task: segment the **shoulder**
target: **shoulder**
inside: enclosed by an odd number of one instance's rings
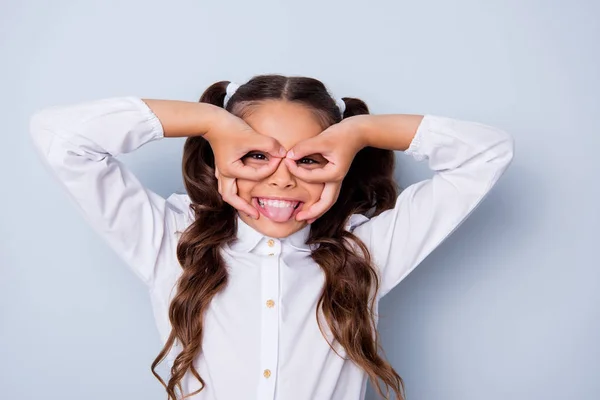
[[[345,226],[345,229],[350,232],[353,232],[357,227],[362,225],[370,220],[371,219],[362,214],[352,214],[348,219]]]
[[[167,206],[168,207],[183,218],[186,226],[192,222],[196,218],[193,210],[191,207],[191,199],[187,193],[180,193],[176,192],[168,196],[166,200]]]

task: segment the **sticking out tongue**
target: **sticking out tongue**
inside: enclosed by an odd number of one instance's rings
[[[260,212],[268,218],[275,222],[285,222],[289,220],[292,216],[294,214],[295,208],[291,206],[278,206],[267,201],[265,201],[262,206],[260,203],[258,208]]]

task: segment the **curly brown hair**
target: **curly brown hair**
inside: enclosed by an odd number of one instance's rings
[[[318,245],[311,253],[312,259],[324,270],[325,282],[317,307],[317,321],[323,334],[318,314],[320,306],[336,341],[344,347],[349,358],[367,373],[371,383],[382,397],[379,379],[396,394],[396,399],[404,400],[404,381],[379,353],[381,348],[373,311],[379,286],[378,276],[368,250],[363,242],[344,227],[352,214],[362,214],[372,217],[394,206],[399,191],[393,179],[395,157],[393,151],[367,147],[358,152],[342,184],[338,199],[328,211],[311,225],[307,245]],[[237,228],[237,211],[223,200],[218,192],[213,152],[208,142],[201,135],[186,138],[182,163],[184,181],[196,219],[183,233],[177,247],[177,256],[183,270],[177,284],[177,293],[170,304],[169,313],[172,330],[164,347],[152,364],[152,372],[167,390],[169,400],[177,400],[175,388],[182,392],[181,381],[188,370],[203,384],[199,390],[182,398],[199,393],[205,386],[205,382],[194,367],[193,361],[200,351],[203,333],[203,317],[213,297],[225,288],[228,278],[225,262],[220,252],[221,247],[235,240]],[[280,75],[258,75],[239,87],[228,102],[226,110],[241,118],[264,100],[277,99],[299,103],[311,110],[324,129],[346,117],[370,113],[367,106],[361,99],[344,97],[346,108],[343,116],[322,81],[308,77],[288,77]],[[229,81],[220,81],[207,88],[198,101],[222,107]],[[182,350],[174,360],[167,385],[154,369],[167,356],[176,339],[182,344]]]

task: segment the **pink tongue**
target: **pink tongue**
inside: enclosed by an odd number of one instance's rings
[[[294,211],[295,211],[293,207],[276,207],[265,205],[264,207],[269,218],[276,222],[284,222],[289,220]]]

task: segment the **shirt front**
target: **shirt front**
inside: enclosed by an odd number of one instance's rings
[[[328,324],[320,313],[322,333],[317,323],[317,304],[324,282],[323,270],[311,259],[311,249],[306,243],[310,225],[283,239],[264,236],[237,218],[238,229],[235,242],[221,249],[229,274],[228,286],[214,297],[205,315],[202,350],[193,363],[206,383],[205,389],[189,399],[203,400],[255,399],[260,400],[364,400],[368,375],[347,358],[343,348],[333,340]],[[148,288],[158,331],[164,344],[171,330],[168,311],[182,269],[175,255],[180,235],[194,220],[187,194],[173,194],[165,199],[144,186],[118,159],[118,155],[134,151],[146,143],[164,138],[162,124],[140,97],[128,96],[101,99],[69,105],[49,107],[33,114],[30,125],[31,138],[44,165],[66,192],[85,218]],[[426,114],[406,152],[418,161],[427,160],[434,177],[413,184],[400,192],[394,208],[370,219],[361,215],[352,215],[345,227],[366,243],[381,281],[376,304],[454,231],[478,206],[510,164],[514,151],[514,140],[505,131],[482,124]],[[199,390],[200,384],[188,371],[182,383],[186,394]],[[177,344],[168,355],[169,368],[181,348]]]

